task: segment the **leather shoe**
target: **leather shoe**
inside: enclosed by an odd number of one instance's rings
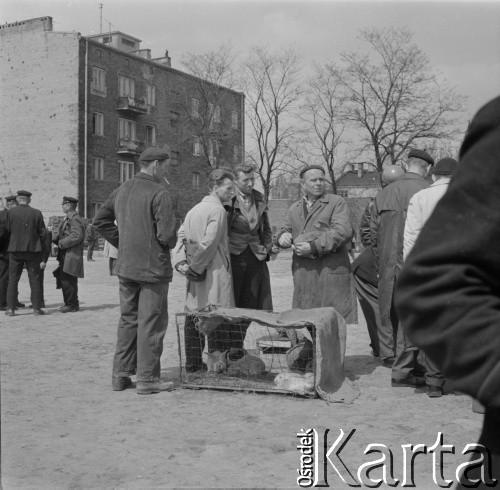
[[[59,310],[61,313],[76,312],[80,310],[79,309],[78,307],[71,307],[66,305],[66,306],[61,307]]]
[[[165,382],[158,380],[159,381],[143,382],[137,382],[137,394],[148,394],[157,393],[165,391],[169,391],[173,390],[174,386],[174,382]]]
[[[112,377],[112,389],[115,391],[122,391],[126,389],[132,385],[132,381],[130,377]]]
[[[5,315],[10,316],[15,316],[16,314],[14,310],[15,309],[7,309],[5,313]]]
[[[433,398],[435,398],[443,396],[443,388],[438,386],[428,385],[427,386],[426,390],[428,397]]]
[[[1,306],[0,309],[0,311],[7,311],[7,306]]]
[[[403,379],[396,379],[392,378],[391,382],[391,386],[394,387],[409,387],[414,388],[425,385],[425,378],[418,377],[414,376],[410,376],[410,377]]]
[[[44,310],[40,309],[36,309],[36,307],[33,311],[33,314],[36,315],[44,315],[46,314]]]
[[[24,308],[25,306],[25,304],[18,301],[17,303],[16,301],[15,307],[20,308]]]

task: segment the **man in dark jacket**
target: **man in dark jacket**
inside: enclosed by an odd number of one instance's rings
[[[22,190],[17,192],[17,200],[19,205],[8,210],[7,215],[7,231],[10,235],[8,248],[9,256],[9,282],[7,294],[7,308],[6,315],[11,316],[15,315],[15,307],[17,300],[18,285],[24,266],[26,266],[31,290],[33,312],[36,316],[46,314],[42,309],[42,301],[39,276],[41,268],[45,268],[45,263],[41,261],[45,244],[46,230],[42,214],[39,210],[30,207],[31,193],[27,191]]]
[[[483,429],[479,442],[490,449],[493,477],[500,480],[500,250],[498,246],[500,242],[500,96],[483,107],[473,119],[461,148],[458,168],[445,194],[424,226],[399,278],[396,303],[403,325],[409,336],[441,369],[447,379],[452,379],[455,390],[472,395],[486,407]],[[487,488],[484,479],[479,488]],[[471,488],[470,481],[461,480]],[[482,470],[479,464],[475,470]]]
[[[93,252],[96,245],[98,241],[98,236],[92,223],[90,221],[86,227],[85,240],[84,244],[88,246],[87,255],[87,261],[94,261],[93,256]]]
[[[272,246],[272,233],[267,213],[267,205],[262,194],[253,188],[255,182],[254,167],[250,165],[235,166],[235,195],[227,208],[228,216],[229,249],[231,256],[231,266],[233,278],[233,287],[236,307],[265,310],[273,310],[269,271],[267,263],[270,257]],[[234,332],[236,337],[234,347],[241,348],[243,344],[246,328],[242,325],[238,332]]]
[[[9,255],[8,251],[9,238],[9,234],[7,230],[7,210],[17,206],[17,196],[9,196],[5,198],[6,204],[6,208],[0,211],[0,311],[7,311],[7,291],[9,279]],[[17,301],[16,300],[16,307],[25,307]]]
[[[385,365],[389,366],[394,362],[392,369],[392,386],[412,386],[425,384],[425,379],[414,376],[417,352],[405,337],[402,330],[398,326],[399,320],[393,304],[393,296],[399,274],[403,264],[403,248],[404,226],[408,205],[411,198],[418,191],[430,186],[424,177],[430,165],[434,164],[433,159],[425,151],[414,149],[408,153],[407,172],[397,180],[391,183],[378,193],[375,199],[371,238],[373,250],[379,269],[379,278],[378,289],[381,326],[379,333],[380,356]]]
[[[170,250],[176,244],[176,223],[168,190],[162,185],[170,156],[169,150],[151,147],[145,150],[140,157],[141,170],[134,178],[123,183],[108,199],[100,209],[93,223],[98,233],[119,250],[114,273],[119,276],[119,286],[121,315],[118,327],[118,337],[113,366],[112,387],[114,391],[121,391],[132,385],[130,375],[137,373],[137,394],[148,394],[171,390],[174,383],[160,381],[160,360],[163,349],[163,339],[168,325],[168,312],[167,295],[172,276]]]
[[[85,225],[83,220],[76,211],[76,207],[78,202],[76,198],[64,196],[62,203],[62,208],[67,217],[60,224],[57,235],[53,241],[58,245],[58,252],[57,259],[59,263],[58,271],[65,305],[58,310],[63,313],[76,312],[79,310],[78,287],[78,278],[84,278],[83,253],[83,245],[85,233]]]

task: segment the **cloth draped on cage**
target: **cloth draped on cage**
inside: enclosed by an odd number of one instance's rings
[[[293,329],[299,337],[307,337],[311,340],[311,335],[307,327],[314,325],[316,330],[315,355],[316,370],[315,383],[315,389],[319,397],[329,402],[346,403],[351,403],[360,395],[359,391],[345,375],[344,362],[346,343],[346,323],[343,317],[332,307],[315,308],[306,310],[292,309],[279,313],[249,309],[215,306],[211,305],[203,311],[196,312],[198,317],[197,328],[203,334],[207,334],[213,331],[223,323],[231,322],[254,321],[278,329]]]

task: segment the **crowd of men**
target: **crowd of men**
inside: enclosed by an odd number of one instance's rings
[[[54,245],[57,250],[58,267],[53,273],[56,279],[56,287],[62,289],[64,305],[58,310],[63,313],[79,311],[78,288],[78,278],[83,278],[83,251],[85,235],[85,223],[76,210],[78,199],[71,197],[63,197],[62,209],[66,216],[54,233],[46,227],[41,211],[30,206],[32,193],[21,189],[16,195],[6,197],[6,208],[0,211],[0,309],[8,316],[15,316],[18,309],[27,306],[18,301],[18,286],[23,270],[26,269],[31,293],[31,306],[34,315],[44,315],[45,302],[44,295],[44,274],[47,261]]]

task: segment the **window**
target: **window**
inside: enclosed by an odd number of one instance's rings
[[[151,106],[155,106],[156,104],[156,92],[155,87],[156,86],[147,84],[146,87],[146,101],[147,105]]]
[[[92,215],[94,218],[97,214],[99,210],[102,205],[102,203],[94,202],[91,206],[92,211]]]
[[[92,67],[92,76],[91,89],[91,93],[97,95],[106,95],[105,75],[106,71],[97,67]]]
[[[179,162],[179,152],[177,151],[172,150],[171,153],[170,160],[170,164],[173,165],[173,166],[178,164]]]
[[[125,140],[136,141],[136,122],[127,119],[119,118],[119,138]]]
[[[197,137],[195,137],[193,141],[193,155],[196,156],[201,156],[203,152],[202,150],[202,146],[199,138]]]
[[[220,116],[220,106],[209,103],[208,106],[210,121],[210,130],[214,130],[218,129],[218,125],[220,122],[221,117]]]
[[[349,197],[348,196],[348,190],[339,190],[338,193],[339,196],[345,198]]]
[[[121,42],[122,40],[122,44],[123,44],[130,47],[135,47],[135,42],[133,41],[122,37]]]
[[[95,135],[100,136],[104,136],[104,116],[102,113],[94,112],[92,114],[92,133]]]
[[[112,38],[111,36],[106,36],[102,38],[102,43],[106,44],[111,42]]]
[[[120,182],[124,182],[133,178],[134,176],[134,163],[132,162],[119,161],[120,173]]]
[[[208,155],[210,163],[214,168],[219,154],[219,141],[217,140],[209,140],[208,143]]]
[[[170,114],[170,124],[172,128],[174,128],[178,127],[179,117],[180,117],[180,113],[175,111],[171,111]]]
[[[154,126],[148,126],[147,124],[146,129],[146,146],[155,146],[156,144],[156,127]]]
[[[193,188],[197,188],[200,187],[200,173],[196,172],[193,172],[192,177],[192,186]]]
[[[233,110],[231,114],[231,121],[232,129],[234,130],[238,130],[239,128],[239,112]]]
[[[191,98],[191,116],[194,118],[198,118],[200,117],[199,108],[199,103],[200,103],[199,99],[193,98]]]
[[[235,163],[239,163],[240,161],[240,146],[238,145],[234,145],[233,148],[233,162]]]
[[[126,96],[133,98],[135,97],[135,80],[131,78],[123,76],[119,76],[119,95],[123,97],[128,97]]]
[[[94,170],[94,176],[95,180],[104,180],[104,159],[99,157],[95,157],[94,160],[93,164]]]

